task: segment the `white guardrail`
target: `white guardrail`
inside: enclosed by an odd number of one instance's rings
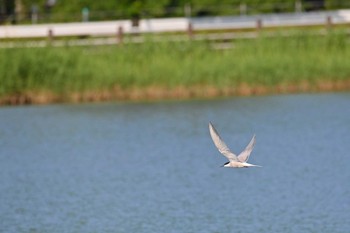
[[[190,27],[193,30],[237,29],[252,28],[256,28],[259,21],[260,26],[269,27],[298,26],[333,24],[346,24],[350,23],[350,10],[339,10],[335,11],[312,12],[304,13],[272,14],[257,15],[253,16],[219,17],[183,18],[147,19],[140,20],[138,27],[133,27],[130,20],[105,21],[99,22],[64,23],[29,25],[6,25],[0,26],[0,38],[29,38],[53,36],[55,37],[66,36],[107,36],[116,35],[118,32],[127,34],[134,33],[154,33],[165,32],[188,31]]]

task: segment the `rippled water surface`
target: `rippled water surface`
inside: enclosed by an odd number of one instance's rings
[[[70,232],[223,232],[350,232],[350,93],[233,98],[205,101],[166,102],[156,103],[122,103],[10,107],[0,107],[0,232],[18,233],[25,232],[55,233]],[[213,122],[230,148],[237,153],[243,149],[256,132],[257,143],[250,159],[251,163],[262,165],[262,168],[234,169],[219,167],[227,161],[214,147],[208,132],[208,121]]]

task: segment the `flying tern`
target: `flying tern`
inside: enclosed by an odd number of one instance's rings
[[[209,123],[209,129],[211,137],[215,145],[221,154],[222,154],[230,161],[221,166],[224,167],[241,168],[256,167],[261,167],[261,166],[248,163],[247,162],[255,144],[255,135],[254,133],[253,137],[247,146],[238,156],[232,152],[221,138],[217,131],[212,124],[213,123]]]

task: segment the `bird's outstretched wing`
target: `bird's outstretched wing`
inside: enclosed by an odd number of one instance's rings
[[[230,150],[220,136],[214,127],[210,122],[209,124],[209,129],[211,137],[215,145],[219,151],[221,153],[230,161],[237,161],[237,156],[233,153]]]
[[[254,147],[256,141],[255,139],[255,135],[253,135],[253,137],[250,142],[244,150],[239,154],[237,158],[238,158],[238,161],[243,162],[247,162],[252,151]]]

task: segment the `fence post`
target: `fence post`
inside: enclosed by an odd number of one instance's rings
[[[240,3],[239,7],[240,15],[246,15],[247,13],[247,4],[245,3]]]
[[[296,0],[295,3],[295,12],[297,13],[301,13],[302,11],[302,4],[300,0]]]
[[[257,19],[256,24],[256,29],[258,33],[260,32],[263,26],[262,24],[262,20],[261,19]]]
[[[50,27],[48,30],[48,44],[51,45],[54,39],[54,34],[52,29]]]
[[[332,26],[332,20],[331,16],[327,16],[326,21],[326,28],[327,30],[331,30]]]
[[[186,3],[184,7],[184,10],[185,16],[187,19],[191,18],[191,14],[193,13],[191,13],[192,9],[191,11],[191,5],[188,3]]]
[[[194,33],[193,26],[191,22],[189,22],[188,25],[187,32],[190,39],[193,39],[194,35]]]
[[[31,20],[32,24],[36,24],[38,21],[38,9],[37,5],[32,5],[31,8]]]
[[[89,8],[85,7],[83,8],[82,9],[82,13],[81,11],[82,15],[82,22],[88,22],[89,20]]]
[[[117,30],[117,42],[118,44],[122,44],[123,42],[123,27],[121,26],[119,26]]]

